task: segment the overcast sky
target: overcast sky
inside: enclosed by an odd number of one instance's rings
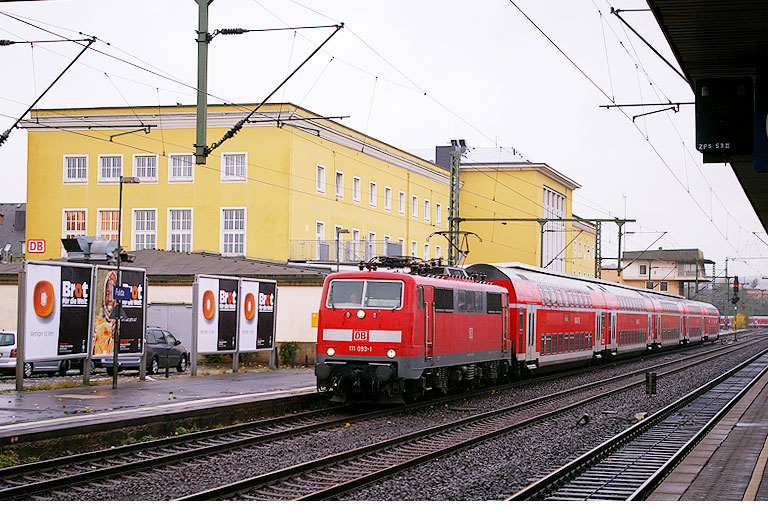
[[[632,120],[642,109],[607,110],[598,106],[611,103],[692,102],[691,88],[612,16],[606,0],[547,0],[409,1],[367,2],[344,0],[217,0],[210,5],[210,29],[237,27],[250,29],[346,23],[343,28],[271,102],[288,101],[327,116],[349,115],[342,123],[403,149],[430,148],[463,137],[472,148],[500,146],[521,151],[530,161],[546,163],[583,186],[574,195],[574,213],[584,217],[625,216],[639,220],[629,227],[625,250],[652,248],[699,248],[722,269],[726,258],[768,256],[765,233],[729,166],[704,164],[695,146],[693,105]],[[193,104],[195,100],[197,4],[192,0],[52,0],[0,3],[0,40],[43,40],[58,38],[29,24],[75,39],[79,31],[99,38],[93,48],[143,68],[88,50],[40,102],[40,108]],[[209,102],[259,102],[333,30],[316,29],[216,37],[209,48]],[[3,81],[0,91],[0,130],[6,130],[81,49],[71,42],[0,47]],[[26,201],[26,132],[17,129],[0,149],[0,202]],[[633,26],[673,63],[674,58],[651,12],[624,13]],[[728,264],[731,275],[768,275],[768,260],[751,259]],[[617,254],[615,227],[604,238],[604,256]],[[617,9],[648,8],[644,0],[622,0]],[[555,43],[551,43],[518,9],[515,4]]]

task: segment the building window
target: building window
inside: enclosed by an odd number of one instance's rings
[[[660,284],[660,291],[666,292],[667,290],[668,292],[668,282],[664,281],[661,281]]]
[[[411,242],[411,257],[417,257],[417,241],[413,240]]]
[[[119,182],[119,180],[122,175],[122,155],[99,155],[98,160],[98,182]]]
[[[156,233],[157,229],[156,218],[156,210],[152,209],[137,209],[133,211],[133,225],[134,229],[133,246],[133,250],[152,249],[156,249]]]
[[[418,198],[416,195],[412,195],[411,208],[411,214],[413,218],[418,218]]]
[[[398,211],[400,215],[405,215],[406,203],[406,196],[404,192],[400,191],[398,195],[398,200],[399,202],[398,207]]]
[[[565,272],[565,264],[566,226],[564,222],[548,222],[545,231],[542,245],[543,255],[543,261],[546,263],[551,263],[548,269],[561,272]],[[543,217],[547,219],[556,219],[565,218],[566,214],[566,200],[565,196],[550,189],[544,187],[543,192]]]
[[[435,258],[439,259],[442,258],[441,250],[441,246],[440,245],[436,245],[435,248]]]
[[[643,264],[639,265],[639,273],[642,277],[643,276],[647,275],[647,265]]]
[[[377,207],[377,186],[375,182],[370,182],[369,187],[369,205],[374,208]]]
[[[316,221],[316,233],[315,237],[316,243],[316,260],[328,260],[328,256],[325,251],[325,226],[324,222],[320,221]]]
[[[193,156],[190,154],[171,154],[169,157],[169,172],[168,179],[172,182],[192,182],[194,179],[193,167],[194,169]]]
[[[184,252],[192,252],[192,209],[184,208],[186,209],[169,209],[168,218],[168,249],[171,251]]]
[[[429,259],[430,251],[430,247],[428,243],[425,243],[423,248],[424,252],[423,256],[424,260]]]
[[[431,217],[430,211],[431,207],[430,200],[426,199],[424,201],[424,221],[428,223],[430,222],[430,215]]]
[[[651,281],[646,281],[645,288],[648,289],[653,290],[654,286],[653,282]]]
[[[63,164],[64,166],[63,177],[64,183],[87,183],[88,176],[87,171],[88,159],[87,155],[65,155]]]
[[[87,212],[83,209],[76,210],[63,210],[63,225],[62,238],[67,239],[86,235],[86,228]]]
[[[157,182],[157,155],[134,155],[133,159],[134,161],[134,176],[138,177],[141,181],[153,182]]]
[[[325,177],[325,167],[321,165],[317,165],[316,170],[316,190],[318,193],[325,194],[325,188],[326,184]]]
[[[355,176],[353,179],[353,201],[356,203],[360,203],[361,197],[361,181],[360,177]]]
[[[245,256],[246,212],[245,208],[222,208],[221,231],[221,254],[229,256]]]
[[[360,229],[352,229],[351,254],[351,261],[357,261],[361,260],[360,243]]]
[[[335,194],[336,198],[340,199],[344,199],[344,177],[343,172],[337,171],[335,177]]]
[[[384,207],[386,211],[391,211],[392,205],[392,191],[391,187],[385,187],[385,193],[384,197],[385,201],[384,203]]]
[[[401,257],[405,255],[405,253],[404,238],[398,238],[398,243]]]
[[[222,163],[221,182],[244,182],[247,178],[247,158],[246,153],[222,153]]]
[[[119,210],[115,209],[116,210],[99,210],[98,215],[97,236],[109,240],[118,240],[119,218]]]
[[[368,235],[367,245],[365,255],[366,260],[370,259],[377,255],[376,248],[376,236],[375,232],[369,232]]]
[[[441,225],[442,217],[442,208],[440,203],[436,203],[435,222],[437,225]]]
[[[389,248],[391,243],[391,239],[389,235],[384,235],[383,238],[384,243],[383,247],[383,255],[385,256],[389,256]]]

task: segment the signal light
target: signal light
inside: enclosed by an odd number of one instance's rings
[[[739,290],[739,281],[738,276],[734,276],[734,281],[733,290],[734,294],[738,294]]]

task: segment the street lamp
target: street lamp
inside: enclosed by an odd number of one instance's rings
[[[335,231],[336,235],[335,239],[337,272],[339,272],[339,238],[340,234],[347,234],[351,232],[347,229],[344,229],[336,225]]]
[[[123,184],[135,184],[140,182],[139,177],[125,177],[121,175],[119,179],[119,196],[118,219],[118,231],[116,255],[116,264],[117,286],[122,286],[122,281],[120,267],[122,255],[121,235],[122,221],[122,200]],[[118,363],[118,358],[120,343],[120,322],[122,314],[122,299],[116,299],[116,307],[113,313],[115,320],[115,330],[113,356],[112,390],[117,388]]]

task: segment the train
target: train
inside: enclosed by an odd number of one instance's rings
[[[471,265],[465,268],[443,266],[439,259],[420,263],[404,258],[400,268],[389,258],[384,270],[372,263],[357,270],[329,274],[324,283],[318,317],[315,369],[318,392],[331,394],[332,401],[365,400],[398,403],[415,400],[430,391],[444,394],[454,388],[465,389],[522,378],[537,372],[609,361],[617,356],[716,340],[720,331],[720,315],[715,306],[681,297],[589,278],[572,276],[519,263]]]

